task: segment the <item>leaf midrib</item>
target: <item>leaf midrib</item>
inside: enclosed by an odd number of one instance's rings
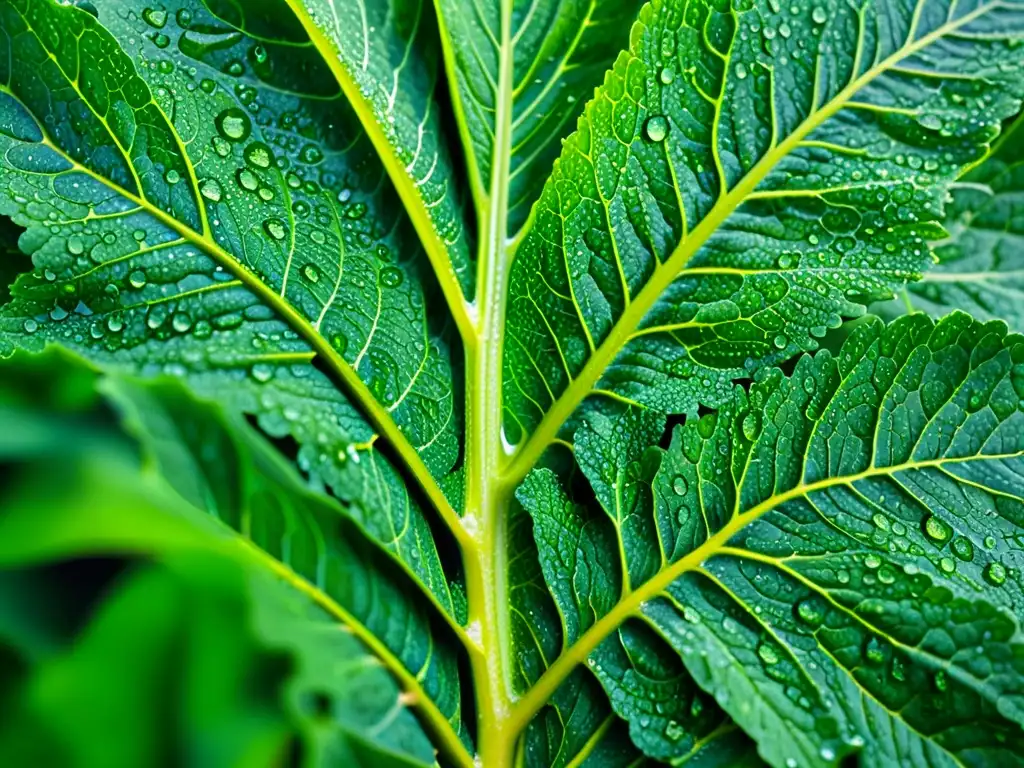
[[[999,5],[997,1],[983,5],[953,22],[949,22],[901,49],[853,80],[830,101],[807,119],[780,144],[769,150],[749,173],[717,203],[688,236],[684,238],[669,257],[657,267],[648,281],[626,308],[607,336],[581,370],[547,411],[537,427],[506,467],[502,482],[512,487],[517,486],[537,462],[564,423],[587,396],[657,300],[705,243],[782,160],[809,134],[846,106],[857,92],[896,63],[920,50]],[[907,35],[912,38],[917,23]]]
[[[567,675],[593,652],[599,644],[629,618],[641,610],[645,602],[656,597],[684,573],[698,569],[706,561],[726,549],[730,539],[768,512],[789,501],[837,486],[850,485],[859,481],[906,471],[979,461],[993,461],[1024,458],[1024,450],[1005,454],[980,454],[964,457],[945,457],[920,461],[909,461],[896,465],[870,468],[854,474],[830,477],[810,483],[803,482],[780,494],[774,495],[738,515],[733,515],[729,522],[691,552],[654,576],[618,603],[579,637],[544,673],[530,690],[517,703],[511,717],[518,728],[523,728],[547,701]]]

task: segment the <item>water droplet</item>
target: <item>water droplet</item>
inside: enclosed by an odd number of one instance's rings
[[[348,342],[347,338],[341,335],[335,335],[331,340],[332,346],[337,350],[339,354],[343,355],[347,348]]]
[[[655,142],[661,142],[667,137],[669,126],[667,119],[663,116],[659,115],[655,115],[648,118],[644,125],[645,134],[648,140]]]
[[[257,64],[262,64],[266,62],[268,57],[268,54],[265,48],[261,45],[255,45],[252,50],[252,54],[253,58]]]
[[[200,87],[204,92],[208,94],[212,94],[216,88],[216,83],[214,80],[207,78],[203,78],[200,82]]]
[[[958,558],[964,561],[971,561],[974,556],[974,548],[972,542],[965,537],[957,537],[951,544],[951,550]]]
[[[247,147],[245,151],[245,160],[254,166],[265,169],[271,167],[273,156],[268,146],[260,142],[254,142]]]
[[[770,642],[762,642],[757,649],[758,657],[767,665],[774,665],[780,661],[780,657],[777,649]]]
[[[983,574],[984,578],[993,586],[1000,586],[1005,582],[1007,575],[1005,567],[1000,562],[994,562],[985,567]]]
[[[345,216],[350,219],[355,220],[361,219],[367,213],[367,208],[366,203],[358,202],[348,206],[345,210]]]
[[[232,107],[220,113],[215,119],[215,124],[220,134],[226,139],[233,141],[241,141],[247,138],[251,131],[251,120],[240,108]]]
[[[23,328],[25,332],[31,334],[37,331],[39,326],[37,321],[31,318],[27,318],[23,324]]]
[[[129,275],[129,282],[131,286],[137,289],[143,288],[147,283],[147,279],[145,273],[141,270],[134,270]]]
[[[273,375],[273,369],[271,365],[263,363],[258,363],[252,367],[252,375],[259,382],[264,383],[270,380]]]
[[[865,557],[864,562],[865,566],[870,569],[877,569],[881,565],[882,561],[876,554],[870,554]]]
[[[269,236],[276,240],[283,240],[287,234],[287,230],[284,222],[277,218],[272,218],[264,221],[264,228]]]
[[[164,176],[165,181],[171,185],[177,184],[181,179],[180,173],[176,170],[172,168],[167,171]]]
[[[948,685],[948,681],[946,673],[942,670],[938,670],[935,674],[934,679],[934,683],[937,690],[941,692],[946,690]]]
[[[402,273],[398,268],[392,267],[386,267],[379,273],[379,280],[380,284],[386,287],[393,288],[399,286],[403,281],[404,277]]]
[[[919,123],[925,128],[931,130],[938,130],[942,128],[942,120],[937,115],[931,114],[925,114],[919,119]]]
[[[164,27],[167,21],[167,14],[165,10],[147,8],[142,11],[142,17],[145,22],[151,26],[159,29]]]
[[[758,423],[757,416],[753,413],[748,413],[742,421],[741,426],[744,437],[748,440],[751,441],[755,440],[758,435]]]
[[[316,164],[322,161],[324,156],[320,148],[313,144],[308,144],[304,146],[300,152],[300,158],[304,163],[311,164]]]
[[[670,720],[665,729],[665,735],[667,739],[673,742],[677,742],[684,736],[686,732],[684,727],[674,720]]]
[[[675,72],[673,68],[669,67],[665,67],[661,70],[659,78],[662,84],[669,85],[675,80]]]
[[[192,11],[182,8],[176,14],[177,24],[183,28],[187,28],[190,26],[193,16]]]
[[[192,326],[192,320],[189,314],[183,312],[179,312],[174,315],[172,319],[172,326],[175,331],[181,333],[187,332]]]
[[[796,616],[804,623],[815,628],[821,625],[824,620],[824,613],[820,601],[814,597],[808,597],[798,602],[795,607]]]
[[[827,14],[824,8],[817,6],[812,10],[812,19],[815,23],[820,24],[824,23],[827,19]]]
[[[219,183],[214,178],[203,180],[200,190],[202,195],[210,201],[217,202],[221,200],[222,194],[222,190]]]
[[[672,482],[672,488],[674,493],[680,496],[685,496],[688,490],[688,481],[683,475],[677,475]]]
[[[237,181],[240,187],[248,191],[256,191],[259,186],[259,181],[253,172],[244,168],[237,171]]]
[[[110,315],[107,320],[107,328],[112,332],[116,333],[122,330],[124,326],[123,320],[119,314],[115,313]]]
[[[312,263],[308,263],[302,267],[302,274],[310,283],[318,283],[321,277],[321,274],[318,268]]]
[[[956,569],[956,565],[953,559],[948,557],[944,557],[940,559],[939,564],[940,569],[945,573],[949,574],[953,573]]]
[[[872,515],[872,520],[875,526],[881,530],[888,531],[890,527],[889,519],[879,512]]]
[[[152,36],[153,43],[160,49],[164,49],[168,47],[170,43],[170,39],[166,34],[158,33]],[[173,70],[173,64],[169,61],[162,61],[159,65],[160,71],[164,74],[170,74]]]
[[[984,538],[983,543],[986,549],[991,549],[995,547],[996,541],[994,537],[990,535]]]
[[[946,543],[953,536],[953,530],[950,525],[940,518],[934,515],[930,515],[925,519],[924,526],[924,532],[927,537],[933,541],[941,545]]]
[[[746,66],[742,62],[738,62],[735,68],[735,72],[737,79],[741,80],[745,80],[748,75],[748,70]]]

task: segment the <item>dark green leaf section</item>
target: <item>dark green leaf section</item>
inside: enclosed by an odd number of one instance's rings
[[[566,137],[617,53],[627,44],[629,32],[641,4],[638,0],[607,2],[590,0],[439,0],[438,7],[445,37],[457,108],[463,122],[463,136],[480,205],[494,192],[496,179],[505,190],[507,211],[507,233],[511,238],[522,230],[559,153],[561,139]],[[496,137],[502,129],[508,131],[509,153],[507,159],[496,155]]]
[[[534,531],[545,577],[563,620],[566,650],[629,593],[623,574],[648,577],[658,570],[640,571],[650,565],[648,554],[658,557],[657,543],[646,538],[655,529],[650,511],[650,481],[647,485],[647,511],[635,507],[625,519],[615,506],[603,506],[613,522],[588,516],[587,509],[569,499],[554,472],[543,468],[529,475],[517,494],[534,519]],[[630,620],[615,630],[588,658],[587,663],[608,694],[613,710],[629,723],[629,734],[635,746],[655,759],[677,762],[699,759],[709,765],[730,765],[748,750],[749,744],[711,697],[700,690],[664,641],[642,623]],[[590,467],[600,463],[614,486],[625,479],[627,467],[637,462],[629,457],[633,433],[614,429],[604,432],[602,423],[596,430],[606,436],[601,457],[591,456]],[[589,448],[576,448],[581,455],[597,447],[597,438],[590,436]]]
[[[866,766],[1019,765],[1024,744],[1024,644],[1020,643],[1024,518],[1024,336],[1008,334],[1004,323],[983,323],[958,313],[936,323],[918,314],[885,326],[877,319],[858,326],[835,357],[827,351],[801,358],[790,377],[774,369],[759,373],[749,392],[737,389],[729,406],[676,429],[654,480],[649,516],[657,530],[661,566],[649,579],[613,601],[594,602],[591,583],[580,575],[613,561],[613,546],[621,550],[627,570],[650,556],[626,532],[609,538],[602,554],[585,554],[598,538],[588,533],[586,548],[577,544],[581,534],[604,523],[614,512],[602,503],[605,515],[568,503],[552,474],[533,473],[520,491],[522,497],[549,501],[532,505],[547,582],[562,611],[614,617],[619,632],[639,621],[675,650],[693,680],[756,742],[762,757],[775,766],[832,765],[851,752]],[[603,629],[567,652],[587,655],[593,669],[603,666]],[[610,432],[596,455],[627,457],[623,433]]]
[[[800,4],[745,0],[730,7],[706,1],[684,3],[657,0],[643,8],[631,39],[568,140],[538,203],[535,220],[518,251],[510,278],[503,386],[507,437],[514,444],[543,424],[542,439],[550,439],[580,400],[597,387],[662,411],[690,412],[699,404],[716,406],[730,398],[730,382],[817,345],[816,339],[877,297],[886,297],[930,264],[926,241],[939,238],[943,201],[962,167],[981,158],[1003,119],[1018,113],[1022,84],[1024,8],[1017,2],[944,2],[940,0],[877,0],[856,6],[839,0]]]
[[[308,23],[308,29],[373,139],[400,193],[408,189],[413,197],[402,197],[429,252],[436,241],[444,251],[437,257],[447,259],[447,269],[438,268],[442,280],[450,272],[464,293],[471,298],[474,280],[472,247],[464,220],[462,183],[442,131],[443,124],[438,89],[443,65],[434,10],[429,0],[272,0],[278,15],[291,15],[282,7],[289,6]]]
[[[361,405],[394,422],[436,479],[450,475],[459,454],[459,422],[446,343],[427,315],[422,253],[371,145],[319,59],[293,21],[279,25],[278,37],[250,37],[200,4],[186,0],[147,14],[127,3],[103,3],[99,16],[42,0],[0,1],[1,210],[27,229],[19,244],[34,260],[36,270],[18,281],[13,302],[0,311],[0,353],[59,341],[106,367],[146,374],[165,372],[187,380],[192,389],[257,417],[266,432],[298,441],[298,467],[344,500],[351,515],[407,564],[452,615],[457,615],[427,522],[396,472],[373,446],[378,435],[339,390],[337,381],[312,365],[315,348],[327,368],[351,369],[369,392]]]
[[[1019,118],[1002,138],[990,157],[963,177],[952,189],[952,202],[947,206],[945,227],[950,236],[933,244],[938,263],[924,275],[921,282],[909,285],[907,299],[911,308],[939,316],[953,309],[962,309],[981,319],[1003,319],[1016,331],[1024,331],[1024,127],[1024,119]]]
[[[190,492],[190,462],[159,461],[159,474],[141,468],[131,442],[105,414],[95,388],[96,376],[79,362],[51,352],[30,361],[22,355],[4,366],[0,394],[1,454],[7,480],[2,493],[0,587],[4,609],[0,625],[0,668],[4,673],[5,720],[0,730],[0,760],[10,765],[74,765],[116,768],[163,763],[170,755],[187,764],[203,764],[215,753],[218,761],[263,766],[277,765],[300,738],[302,753],[317,764],[433,765],[434,750],[390,675],[357,638],[300,593],[255,564],[208,514],[177,493],[167,480]],[[231,433],[219,414],[198,407],[182,410],[182,431],[200,428],[231,446],[225,453],[224,485],[210,507],[228,502],[265,521],[279,515],[307,522],[328,506],[305,491],[277,458],[258,460],[270,451],[242,428]],[[123,398],[138,396],[161,415],[192,401],[176,386],[106,381]],[[344,573],[358,582],[381,564],[361,534],[333,526],[345,554]],[[177,433],[146,436],[166,455],[190,450]],[[386,569],[374,575],[375,589],[389,589]],[[402,611],[400,594],[389,605],[394,620]],[[53,483],[53,467],[61,466],[61,483]]]
[[[112,401],[124,412],[128,428],[134,433],[160,472],[183,497],[242,536],[317,592],[327,596],[373,637],[404,667],[457,730],[461,729],[458,659],[450,638],[432,627],[430,610],[416,603],[401,572],[416,577],[402,562],[380,555],[366,537],[347,521],[342,508],[304,486],[273,449],[240,425],[231,425],[216,407],[197,403],[175,382],[144,384],[116,380],[106,387]]]

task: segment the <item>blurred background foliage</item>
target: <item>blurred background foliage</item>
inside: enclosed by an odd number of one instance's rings
[[[432,747],[403,703],[393,679],[351,634],[289,584],[258,565],[242,539],[212,518],[205,506],[246,507],[245,487],[264,500],[296,478],[274,476],[285,468],[263,464],[273,453],[244,423],[233,423],[212,405],[196,402],[175,382],[101,378],[82,361],[54,348],[39,356],[18,356],[0,363],[0,766],[111,768],[146,766],[422,765],[434,762]],[[209,492],[188,459],[204,445],[217,451],[232,499],[204,499]],[[148,442],[139,440],[141,423],[178,418],[176,436],[146,424]],[[202,441],[177,440],[190,433]]]

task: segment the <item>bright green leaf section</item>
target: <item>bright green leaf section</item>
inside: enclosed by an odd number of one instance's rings
[[[145,374],[168,372],[236,410],[254,414],[268,433],[298,441],[298,466],[315,481],[329,486],[361,524],[405,562],[450,614],[457,615],[427,521],[400,477],[374,446],[383,432],[441,511],[454,515],[434,480],[450,476],[459,453],[459,417],[445,336],[427,311],[431,282],[413,232],[366,135],[309,43],[296,43],[294,19],[273,38],[254,21],[260,36],[250,37],[200,4],[185,0],[154,15],[125,3],[103,4],[99,16],[44,0],[5,0],[0,5],[1,210],[27,229],[19,245],[34,257],[35,271],[17,281],[14,301],[0,311],[0,353],[59,340],[103,366]],[[339,383],[356,396],[372,427],[339,389]]]
[[[749,392],[737,388],[727,407],[677,428],[651,484],[652,501],[643,512],[657,534],[657,567],[647,580],[619,593],[616,580],[648,563],[652,553],[632,528],[609,526],[618,516],[603,498],[600,509],[569,503],[555,476],[540,470],[519,491],[534,517],[546,580],[563,614],[588,626],[538,687],[537,700],[575,665],[586,659],[615,701],[621,675],[600,676],[611,639],[649,664],[651,650],[622,632],[637,623],[662,644],[653,655],[682,661],[692,678],[756,742],[762,757],[774,766],[831,765],[851,752],[866,766],[1020,765],[1024,747],[1024,645],[1020,640],[1024,527],[1024,337],[1007,333],[1004,323],[984,324],[958,313],[935,324],[920,313],[885,326],[877,319],[858,326],[835,357],[827,351],[801,358],[789,378],[773,368],[759,373]],[[598,466],[603,476],[587,475],[599,497],[606,479],[630,464],[629,430],[596,430],[600,443],[576,441],[581,465]],[[650,730],[632,731],[633,741],[650,751]],[[615,559],[618,550],[625,564],[605,577]]]
[[[1017,113],[1022,90],[1024,7],[1020,3],[877,0],[855,6],[839,0],[800,4],[745,0],[734,4],[657,0],[642,9],[628,51],[621,54],[563,149],[511,269],[503,383],[506,438],[514,444],[533,436],[512,469],[513,479],[522,476],[579,403],[597,387],[662,411],[693,412],[699,404],[717,406],[730,398],[730,382],[816,345],[816,339],[877,297],[884,297],[930,264],[927,242],[938,236],[944,198],[963,166],[981,158],[1003,120]]]
[[[169,754],[189,765],[277,765],[298,747],[312,764],[432,765],[435,752],[390,674],[351,631],[298,590],[261,565],[202,510],[191,505],[165,482],[187,467],[162,467],[163,477],[142,470],[128,442],[97,402],[94,373],[51,353],[33,361],[5,365],[0,401],[5,477],[2,499],[0,562],[0,668],[4,677],[5,719],[0,731],[0,757],[6,765],[73,765],[111,768],[163,763]],[[276,517],[312,525],[310,494],[291,481],[290,501],[282,503],[281,482],[287,471],[276,458],[261,481],[239,462],[259,457],[258,445],[239,428],[237,447],[221,456],[235,471],[236,512],[241,504],[266,525]],[[370,548],[351,530],[337,541],[346,554],[333,579],[366,583]],[[119,382],[123,392],[149,392],[149,406],[185,397],[180,388]],[[191,420],[207,419],[208,431],[227,429],[216,413],[193,410]],[[172,451],[172,435],[149,435],[166,451]],[[384,572],[375,575],[374,595],[390,581]],[[392,620],[402,611],[398,594],[390,599]],[[53,483],[54,466],[60,466],[61,483]],[[239,489],[249,485],[252,497],[242,499]]]
[[[1024,331],[1024,127],[1024,121],[1019,118],[1000,140],[993,154],[954,185],[945,225],[950,236],[933,244],[938,263],[925,274],[921,282],[909,285],[907,299],[910,307],[937,317],[955,308],[965,310],[982,319],[1003,319],[1016,331]]]
[[[429,0],[273,0],[274,4],[288,5],[300,20],[364,126],[413,221],[453,310],[461,313],[463,293],[471,298],[474,281],[472,248],[462,210],[462,184],[444,137],[438,86],[443,66],[434,10]]]
[[[521,232],[560,151],[560,140],[569,134],[588,99],[621,48],[627,44],[629,31],[641,4],[636,0],[605,2],[596,0],[437,0],[453,91],[478,206],[485,216],[491,195],[502,196],[509,238]]]

